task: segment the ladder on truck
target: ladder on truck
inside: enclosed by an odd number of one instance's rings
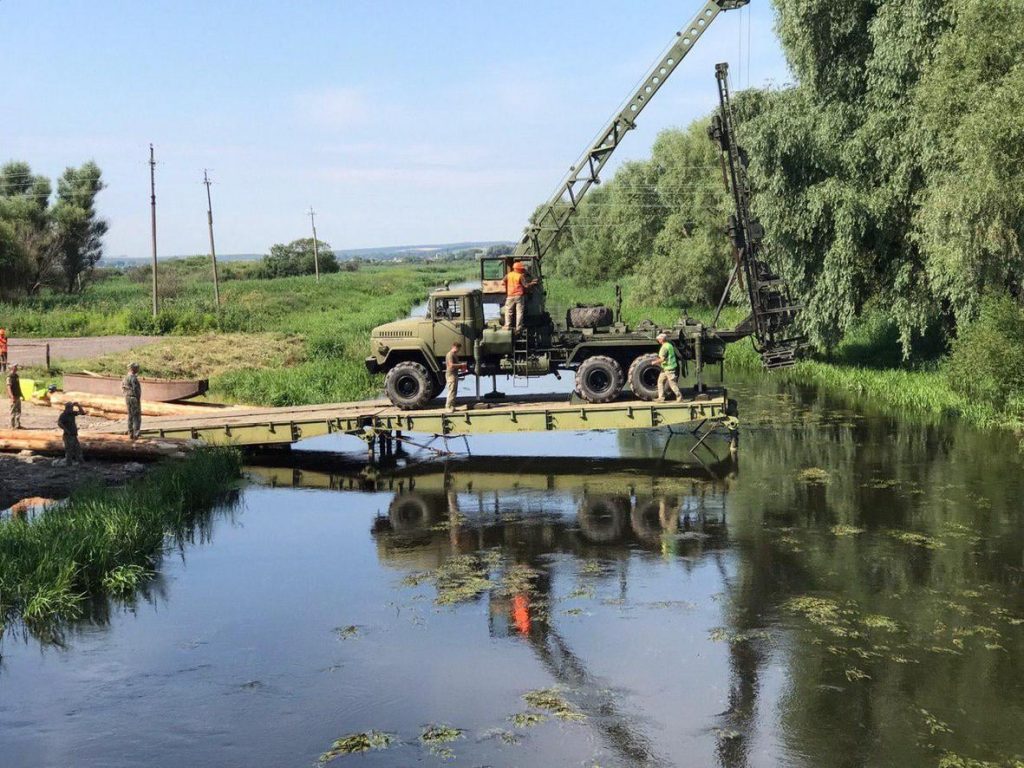
[[[520,332],[514,333],[513,338],[513,350],[512,361],[513,387],[524,387],[528,386],[529,380],[529,357],[530,353],[529,342],[529,337],[525,328]]]

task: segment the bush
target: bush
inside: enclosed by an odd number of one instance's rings
[[[984,297],[978,318],[972,323],[961,328],[945,366],[945,373],[950,387],[965,396],[980,399],[1004,410],[1024,411],[1024,310],[1011,296],[1003,295]]]

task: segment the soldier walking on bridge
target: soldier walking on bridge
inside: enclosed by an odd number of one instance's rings
[[[10,400],[10,424],[12,429],[21,429],[22,394],[17,364],[12,364],[6,379],[6,387],[8,396]]]
[[[461,342],[455,341],[445,358],[445,369],[447,390],[446,409],[448,412],[454,411],[454,406],[458,390],[459,374],[466,368],[466,364],[459,362],[458,358],[461,347]]]
[[[65,461],[69,465],[84,463],[84,458],[78,436],[78,431],[76,419],[77,415],[85,415],[85,411],[78,402],[65,404],[62,412],[57,421],[59,427],[62,431],[65,450]]]
[[[682,400],[683,396],[678,385],[678,357],[676,349],[668,340],[667,334],[663,332],[657,335],[657,340],[660,344],[658,355],[658,364],[663,368],[657,382],[658,397],[655,402],[665,402],[665,393],[666,385],[670,388],[678,400]]]
[[[130,363],[127,374],[122,381],[122,390],[126,401],[128,424],[128,434],[132,439],[136,439],[140,436],[141,424],[141,387],[138,377],[139,363]]]
[[[526,292],[537,284],[538,280],[528,280],[524,263],[517,260],[513,265],[512,270],[508,272],[502,282],[506,290],[505,317],[504,330],[512,330],[514,317],[515,331],[518,333],[523,331],[525,322]]]

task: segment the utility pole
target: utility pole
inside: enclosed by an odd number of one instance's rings
[[[151,180],[151,222],[152,244],[152,312],[154,319],[157,317],[158,309],[158,288],[157,263],[156,207],[155,184],[155,169],[154,148],[152,142],[149,146],[150,157],[149,161]]]
[[[215,303],[218,309],[220,307],[219,284],[213,229],[212,204],[210,190],[211,181],[209,180],[207,169],[204,169],[204,178],[203,182],[206,187],[208,202],[208,224],[210,244],[210,249],[212,262]]]
[[[309,214],[311,220],[313,239],[314,261],[316,280],[318,283],[320,278],[318,258],[318,250],[317,235],[315,225],[315,212],[312,207],[310,207]]]

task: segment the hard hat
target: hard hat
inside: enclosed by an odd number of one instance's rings
[[[520,272],[524,272],[526,268],[523,262],[518,261],[513,264],[513,270]]]

